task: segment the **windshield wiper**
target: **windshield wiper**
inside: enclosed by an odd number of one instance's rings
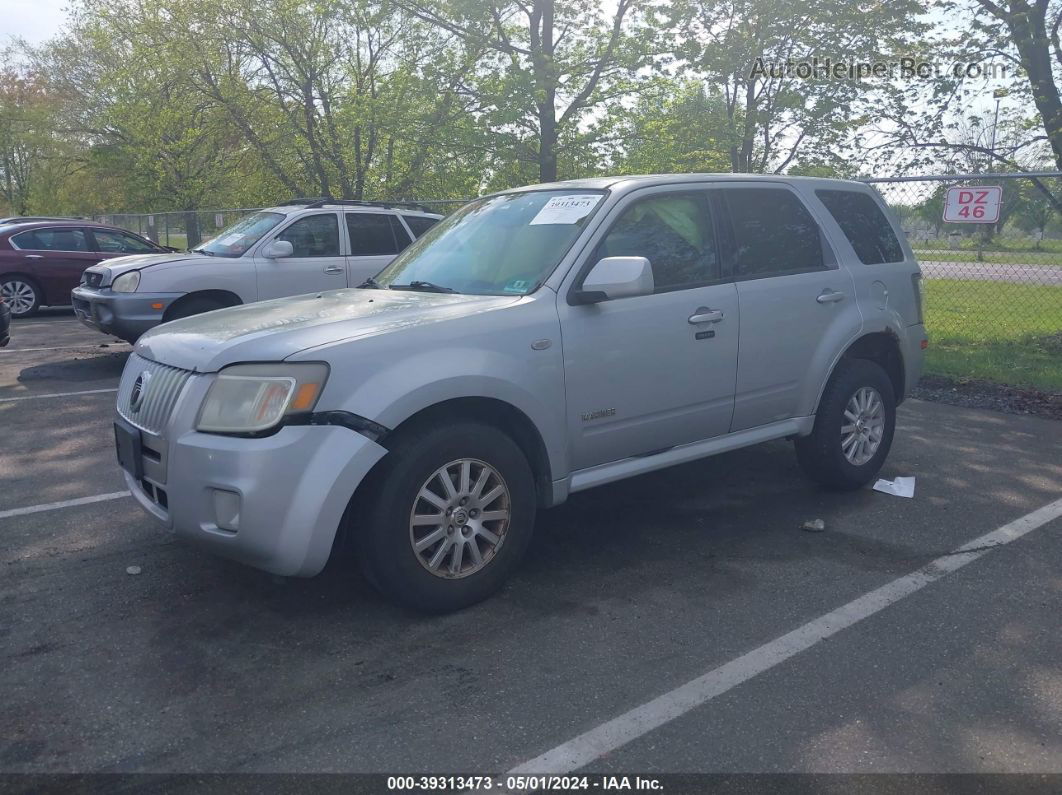
[[[205,254],[209,256],[215,256],[214,252],[211,252],[203,248],[194,248],[189,250],[190,252],[195,253],[201,253]]]
[[[370,277],[357,286],[360,289],[382,289],[381,285],[379,285],[373,277]]]
[[[441,293],[458,293],[452,288],[438,285],[428,281],[419,280],[415,280],[406,285],[396,284],[390,285],[390,289],[397,290],[408,290]]]

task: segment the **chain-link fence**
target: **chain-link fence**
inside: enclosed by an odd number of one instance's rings
[[[957,378],[978,378],[1062,393],[1062,173],[1000,174],[910,177],[869,180],[896,212],[922,268],[925,319],[931,339],[926,371]]]
[[[1062,393],[1062,172],[1031,174],[994,174],[904,177],[866,180],[875,186],[898,215],[922,267],[925,319],[932,341],[927,357],[927,372],[958,378],[982,379]],[[117,225],[178,249],[194,247],[256,208],[97,216],[95,220]],[[416,203],[446,215],[465,200],[421,200]]]

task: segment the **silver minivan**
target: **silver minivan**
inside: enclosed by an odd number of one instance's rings
[[[813,178],[695,174],[588,179],[527,187],[476,199],[439,223],[362,286],[224,309],[164,324],[141,337],[120,381],[115,428],[118,456],[130,489],[144,508],[184,540],[279,575],[310,576],[320,571],[338,546],[351,547],[369,580],[397,601],[431,612],[457,609],[488,596],[513,572],[531,539],[537,510],[560,504],[573,492],[779,437],[793,439],[800,464],[814,480],[838,489],[860,488],[876,475],[891,447],[897,406],[918,378],[927,341],[921,313],[918,265],[894,218],[874,190],[861,183]]]

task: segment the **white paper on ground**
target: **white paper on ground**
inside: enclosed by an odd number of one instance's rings
[[[603,196],[599,194],[587,194],[583,195],[570,195],[550,198],[528,225],[561,224],[574,224],[590,213]]]
[[[889,481],[884,479],[880,479],[873,485],[873,490],[901,497],[913,498],[915,486],[915,476],[909,477],[898,477],[893,481]]]

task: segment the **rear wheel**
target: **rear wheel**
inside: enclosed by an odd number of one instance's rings
[[[36,313],[41,305],[42,295],[36,284],[27,278],[19,276],[9,276],[0,280],[0,293],[10,308],[12,316],[17,318],[30,316]]]
[[[830,487],[842,489],[855,489],[864,485],[877,475],[890,449],[895,427],[895,398],[891,381],[883,368],[870,360],[850,359],[841,362],[831,377],[821,399],[812,434],[796,439],[797,456],[802,469],[814,480]]]
[[[369,486],[375,493],[356,528],[359,559],[368,579],[387,596],[408,606],[429,612],[446,612],[472,605],[498,590],[519,563],[531,539],[535,514],[535,488],[532,472],[521,450],[508,436],[493,427],[471,422],[461,422],[417,434],[407,434],[395,442]]]

